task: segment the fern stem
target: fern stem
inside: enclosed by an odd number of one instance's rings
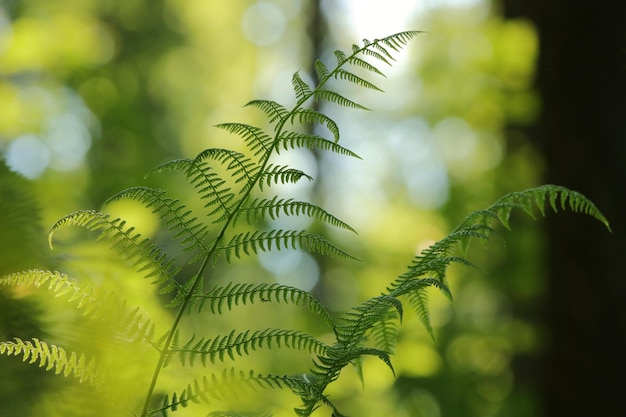
[[[207,266],[218,250],[228,228],[236,216],[240,212],[243,205],[250,197],[252,191],[260,180],[268,165],[270,158],[274,153],[279,143],[285,125],[308,100],[325,90],[322,88],[329,80],[338,74],[343,66],[350,62],[352,58],[364,52],[373,46],[392,38],[398,34],[367,44],[360,48],[355,48],[350,56],[339,61],[335,68],[318,81],[318,85],[312,90],[302,95],[288,114],[281,118],[276,125],[274,138],[271,145],[261,158],[260,168],[250,181],[249,185],[236,205],[230,212],[224,222],[219,234],[208,251],[195,277],[191,286],[187,291],[177,313],[160,353],[144,402],[140,417],[148,417],[149,406],[160,374],[168,354],[172,341],[187,308],[202,279]],[[328,383],[326,381],[320,388],[321,393]]]

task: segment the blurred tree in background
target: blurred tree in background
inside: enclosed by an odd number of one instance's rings
[[[564,166],[579,167],[556,141],[554,127],[542,141],[556,144],[552,153],[537,145],[532,127],[561,101],[549,102],[546,79],[535,89],[535,64],[548,38],[544,30],[558,17],[511,11],[517,2],[442,0],[438,2],[277,0],[224,2],[215,0],[118,0],[105,2],[77,0],[4,0],[0,12],[0,151],[10,167],[29,179],[10,179],[19,189],[31,187],[33,196],[18,205],[6,205],[10,172],[2,172],[2,211],[38,205],[44,227],[66,213],[83,208],[98,208],[107,197],[123,188],[148,182],[154,185],[177,178],[141,178],[155,165],[171,158],[192,156],[204,148],[217,147],[226,137],[211,127],[217,123],[256,117],[240,107],[250,99],[258,97],[293,103],[290,80],[294,70],[313,79],[312,60],[332,60],[332,51],[363,38],[380,37],[409,28],[428,31],[407,50],[382,84],[387,93],[357,98],[376,112],[371,114],[335,112],[345,143],[365,160],[353,162],[303,153],[290,161],[318,179],[314,183],[289,189],[305,199],[316,200],[360,231],[357,238],[338,234],[333,238],[366,262],[356,265],[294,253],[263,254],[258,265],[235,265],[222,273],[280,282],[312,290],[331,310],[342,311],[364,298],[378,294],[414,254],[445,234],[470,211],[487,205],[502,194],[548,181],[561,183],[587,193],[603,209],[612,206],[589,188],[552,173],[557,160]],[[491,273],[486,276],[464,269],[452,269],[450,278],[456,297],[453,307],[436,295],[431,300],[436,339],[434,344],[415,318],[406,317],[394,364],[400,377],[395,380],[380,363],[365,363],[365,388],[354,375],[343,375],[332,394],[350,415],[439,416],[493,416],[566,415],[542,397],[557,394],[545,384],[538,356],[554,347],[555,329],[570,329],[558,321],[546,322],[548,298],[554,296],[553,279],[564,266],[542,268],[551,259],[562,257],[544,250],[559,244],[545,239],[540,226],[525,222],[506,238],[506,249],[493,242],[488,258],[476,247],[477,263]],[[70,258],[45,261],[76,272],[100,285],[120,286],[135,299],[146,299],[145,288],[117,278],[124,272],[90,273],[90,267],[111,261],[97,253],[103,245],[85,245]],[[0,384],[0,407],[11,407],[17,391],[36,393],[33,374],[25,372],[15,385],[5,378]],[[158,233],[155,220],[129,203],[115,208],[147,235]],[[43,245],[23,250],[15,247],[16,234],[3,228],[1,239],[7,254],[41,253]],[[572,62],[539,68],[565,75]],[[624,35],[607,35],[608,50]],[[38,321],[36,308],[21,332]],[[18,268],[33,268],[43,262],[35,258]],[[553,375],[562,375],[571,364],[562,362]],[[598,335],[579,335],[590,343],[598,343]],[[2,273],[17,269],[1,263]],[[27,398],[18,414],[26,416]],[[572,84],[582,85],[584,71]],[[606,213],[612,222],[618,209]],[[585,317],[596,318],[591,306]],[[21,295],[0,295],[14,301]],[[565,227],[581,220],[568,218]],[[581,159],[587,156],[581,139]],[[584,122],[586,112],[573,118]]]

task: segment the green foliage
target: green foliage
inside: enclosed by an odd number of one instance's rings
[[[309,416],[320,407],[328,408],[334,417],[343,415],[326,392],[347,365],[354,365],[359,373],[363,357],[376,356],[394,373],[392,357],[398,330],[407,303],[432,336],[427,291],[433,287],[452,299],[446,279],[447,269],[453,263],[474,267],[464,251],[472,240],[489,241],[498,223],[507,228],[514,208],[533,217],[564,208],[583,213],[609,224],[596,207],[582,195],[552,184],[505,196],[489,207],[470,214],[445,238],[427,248],[412,260],[404,273],[390,282],[385,292],[350,309],[336,319],[307,291],[279,284],[236,282],[217,284],[216,268],[261,252],[295,249],[352,260],[356,258],[318,234],[308,230],[268,229],[267,222],[276,218],[303,216],[332,227],[354,232],[352,227],[315,204],[271,194],[277,185],[312,179],[308,174],[292,166],[273,164],[273,156],[296,149],[314,149],[355,157],[353,152],[338,145],[340,134],[337,124],[326,114],[305,107],[313,101],[325,101],[349,108],[366,109],[328,86],[328,80],[343,80],[363,88],[380,90],[376,85],[355,73],[355,69],[382,76],[377,65],[393,63],[393,55],[420,32],[408,31],[353,47],[351,53],[336,51],[337,64],[331,69],[319,61],[315,63],[318,85],[308,85],[297,72],[291,81],[297,102],[291,110],[274,101],[256,100],[247,104],[264,112],[269,126],[259,127],[241,123],[223,123],[217,127],[240,138],[247,149],[246,154],[227,149],[206,149],[193,158],[170,161],[153,169],[150,175],[181,173],[203,205],[192,209],[192,204],[173,197],[170,191],[145,187],[128,188],[111,197],[106,204],[127,199],[141,204],[160,218],[162,230],[178,241],[178,251],[189,255],[184,260],[145,237],[125,220],[98,211],[82,210],[65,216],[52,226],[49,236],[50,245],[59,229],[74,225],[98,233],[98,239],[109,243],[139,274],[149,279],[165,306],[173,310],[172,321],[163,332],[139,308],[130,308],[111,293],[100,293],[58,272],[35,270],[5,275],[0,280],[2,286],[46,286],[54,297],[63,297],[87,318],[111,329],[110,336],[127,344],[126,348],[153,354],[154,361],[143,392],[132,392],[122,407],[131,415],[144,417],[171,414],[197,403],[211,404],[258,391],[287,390],[296,395],[302,404],[294,409],[297,416]],[[70,351],[36,337],[28,341],[18,338],[0,343],[0,354],[18,356],[49,371],[99,386],[116,385],[116,372],[100,372],[105,367],[81,352]],[[330,331],[324,338],[299,330],[269,326],[262,330],[232,328],[220,335],[209,335],[198,314],[210,312],[213,318],[254,305],[278,308],[281,303],[287,308],[303,308]],[[244,358],[267,350],[280,354],[283,349],[300,351],[312,365],[287,376],[237,368]],[[173,368],[194,368],[203,367],[201,378],[173,371],[181,390],[161,382]],[[310,123],[326,127],[333,140],[299,131]],[[216,416],[256,415],[237,411],[211,413]],[[186,335],[186,322],[194,331]]]

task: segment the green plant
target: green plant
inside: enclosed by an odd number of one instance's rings
[[[471,213],[449,235],[416,256],[402,275],[390,281],[386,291],[334,318],[311,294],[298,288],[272,283],[238,281],[220,282],[219,267],[264,251],[297,249],[349,259],[355,258],[320,235],[306,230],[269,229],[266,219],[304,216],[353,233],[354,229],[316,204],[272,195],[274,186],[312,178],[299,169],[271,162],[278,153],[305,148],[357,157],[353,152],[339,145],[340,129],[330,116],[307,106],[313,101],[325,101],[354,109],[366,109],[328,86],[331,80],[344,80],[364,88],[380,90],[356,72],[383,74],[376,65],[393,63],[393,55],[420,32],[408,31],[353,47],[349,53],[335,51],[337,63],[331,70],[319,60],[315,64],[317,84],[311,87],[296,72],[291,79],[297,103],[290,109],[270,100],[253,100],[246,105],[262,110],[268,122],[268,129],[241,123],[226,123],[216,126],[242,138],[245,148],[243,152],[227,149],[207,149],[192,159],[173,160],[156,167],[150,174],[179,172],[187,179],[200,203],[176,199],[170,191],[145,187],[128,188],[111,197],[107,203],[129,200],[140,203],[160,217],[162,228],[178,242],[178,248],[163,249],[121,219],[102,212],[85,209],[65,216],[52,226],[48,240],[65,226],[77,226],[99,233],[98,239],[108,242],[142,275],[148,278],[163,305],[172,311],[171,323],[161,330],[166,318],[148,318],[144,309],[128,307],[123,294],[95,289],[60,272],[33,270],[1,276],[0,285],[46,287],[56,297],[63,297],[94,324],[87,342],[71,349],[38,338],[0,342],[0,354],[17,357],[57,374],[73,378],[104,393],[106,407],[137,416],[167,415],[196,403],[219,403],[241,392],[282,388],[300,399],[295,411],[298,416],[308,416],[321,406],[330,409],[333,416],[343,415],[326,392],[346,366],[352,365],[359,371],[363,357],[376,356],[393,371],[392,359],[398,324],[403,318],[406,302],[432,336],[427,301],[427,290],[433,287],[452,298],[445,277],[450,264],[474,265],[466,258],[466,248],[472,240],[487,241],[495,231],[494,222],[509,227],[510,213],[517,208],[534,217],[536,212],[544,216],[546,209],[569,209],[587,214],[609,225],[598,209],[581,194],[551,184],[506,195],[486,209]],[[263,330],[232,328],[211,337],[206,326],[218,327],[216,320],[198,319],[199,315],[219,316],[255,305],[282,306],[303,307],[324,326],[330,336],[319,337],[300,330],[271,326]],[[263,351],[280,352],[286,349],[306,352],[305,367],[288,374],[241,370],[246,357]],[[302,127],[319,125],[327,129],[333,140],[309,133]],[[236,411],[211,413],[215,416],[268,415]],[[201,375],[189,375],[199,367]]]

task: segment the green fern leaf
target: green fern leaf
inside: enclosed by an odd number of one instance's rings
[[[149,411],[148,415],[162,414],[169,410],[175,411],[180,407],[186,407],[190,401],[210,403],[215,400],[236,399],[243,393],[271,389],[288,389],[297,395],[310,401],[316,403],[320,402],[330,407],[336,415],[341,415],[331,401],[318,390],[316,386],[297,376],[262,375],[251,371],[247,373],[231,369],[223,371],[221,375],[212,374],[204,377],[200,380],[195,380],[180,392],[165,397],[160,408]]]
[[[307,202],[299,201],[292,199],[282,199],[275,196],[271,199],[256,199],[247,205],[243,206],[238,213],[240,215],[245,215],[249,224],[267,219],[268,217],[273,220],[277,219],[282,214],[290,216],[306,215],[306,216],[317,219],[327,224],[356,233],[356,231],[350,226],[324,210],[318,206]]]
[[[268,116],[270,124],[279,121],[279,122],[284,120],[289,116],[289,111],[285,107],[278,103],[274,101],[268,100],[252,100],[245,105],[246,107],[249,106],[255,107],[259,109],[265,113]]]
[[[336,122],[329,117],[318,111],[311,109],[300,108],[293,111],[290,119],[292,124],[294,123],[296,117],[298,117],[298,121],[302,124],[317,124],[326,126],[332,134],[334,138],[334,142],[337,143],[340,138],[340,132]]]
[[[334,53],[335,56],[337,61],[337,65],[338,67],[343,65],[345,63],[346,59],[346,55],[343,51],[337,50],[335,50]]]
[[[198,356],[203,366],[207,366],[207,360],[213,365],[217,361],[224,362],[227,357],[234,361],[237,357],[248,355],[257,350],[263,348],[273,349],[273,347],[300,350],[305,350],[311,353],[323,354],[329,347],[312,336],[298,331],[277,329],[268,329],[260,331],[251,331],[237,332],[233,330],[227,335],[209,339],[201,338],[196,340],[195,335],[181,348],[172,347],[168,351],[178,356],[182,365],[193,366]]]
[[[227,169],[233,177],[235,183],[239,183],[245,181],[246,185],[241,192],[246,191],[248,185],[254,183],[254,175],[258,172],[259,168],[257,164],[243,154],[232,150],[211,148],[212,149],[207,149],[198,154],[194,160],[194,164],[196,165],[207,159],[213,159],[225,164]]]
[[[368,81],[347,70],[339,69],[334,73],[334,77],[338,79],[346,80],[359,86],[381,92],[384,92],[380,88]]]
[[[230,283],[223,287],[217,287],[205,294],[197,295],[193,296],[192,306],[197,308],[198,314],[204,309],[208,303],[210,310],[213,314],[222,314],[225,308],[230,311],[235,307],[242,305],[252,304],[256,302],[268,302],[287,303],[305,307],[333,330],[335,326],[330,315],[320,302],[308,292],[294,287],[277,284],[236,284]]]
[[[303,81],[298,72],[293,74],[292,81],[293,88],[297,99],[303,101],[307,99],[311,95],[312,91],[310,87],[307,83]]]
[[[365,110],[369,110],[369,109],[355,102],[350,100],[338,93],[334,91],[325,89],[316,89],[314,92],[315,99],[319,101],[321,100],[325,100],[332,103],[337,104],[344,107]]]
[[[320,136],[302,133],[292,132],[286,131],[288,132],[282,132],[279,138],[279,144],[286,150],[300,148],[317,149],[330,151],[339,154],[356,158],[361,159],[359,156],[348,149],[341,146]]]
[[[312,182],[313,178],[302,171],[288,167],[289,166],[268,164],[265,170],[260,174],[260,178],[258,184],[262,191],[265,183],[268,187],[274,184],[296,183],[304,178]]]
[[[330,72],[326,66],[325,66],[321,60],[317,59],[314,63],[314,67],[318,81],[319,83],[323,83],[327,81],[330,76]]]
[[[352,65],[362,68],[369,71],[381,76],[386,77],[384,73],[379,70],[378,68],[366,61],[362,59],[357,56],[352,56],[346,60],[346,61]]]
[[[196,189],[202,200],[208,200],[204,207],[214,207],[207,215],[217,217],[213,222],[218,222],[225,218],[229,217],[231,213],[231,207],[230,203],[236,196],[227,185],[228,183],[206,162],[200,158],[198,160],[186,159],[180,159],[167,162],[158,166],[149,172],[149,175],[153,173],[160,173],[168,171],[181,171],[185,173],[186,177],[190,183]]]
[[[64,349],[55,345],[50,345],[41,340],[34,338],[30,341],[24,341],[18,337],[12,341],[0,342],[0,354],[11,356],[22,356],[22,360],[31,364],[38,362],[38,366],[48,371],[52,371],[56,374],[62,374],[66,377],[71,376],[78,379],[81,383],[88,382],[93,385],[102,385],[102,373],[96,367],[95,361],[93,358],[88,361],[85,355],[72,352],[68,355]]]
[[[204,243],[208,233],[207,226],[198,222],[197,218],[191,216],[191,210],[189,210],[177,200],[167,197],[167,193],[162,190],[145,187],[134,187],[122,191],[109,198],[104,204],[124,199],[128,199],[140,202],[157,214],[164,223],[168,230],[174,233],[174,237],[182,239],[183,250],[199,249],[205,252],[209,249]]]
[[[402,304],[397,298],[387,295],[383,295],[369,299],[359,306],[355,307],[344,314],[342,318],[342,325],[337,326],[337,336],[338,340],[342,345],[351,346],[361,342],[367,332],[382,318],[387,316],[389,310],[393,308],[396,310],[401,321],[403,314],[403,309]]]
[[[30,270],[5,275],[0,278],[0,285],[13,286],[31,286],[37,288],[44,287],[58,298],[65,297],[67,302],[75,304],[77,309],[82,311],[83,316],[96,322],[100,326],[106,325],[112,328],[119,335],[136,340],[144,340],[150,343],[154,329],[154,324],[139,313],[139,308],[129,312],[125,301],[118,298],[114,293],[106,292],[97,293],[93,288],[79,285],[75,280],[62,273],[42,270]]]
[[[267,252],[274,249],[278,250],[287,249],[296,249],[300,248],[310,252],[356,260],[353,256],[333,245],[322,236],[304,231],[285,230],[273,230],[264,232],[259,231],[242,233],[234,235],[229,242],[220,248],[225,253],[227,261],[230,262],[233,254],[236,258],[240,258],[243,254],[250,255],[259,251]]]
[[[269,153],[272,148],[272,138],[260,128],[242,123],[224,123],[216,125],[216,127],[237,135],[243,138],[245,143],[254,155],[265,154]]]
[[[141,239],[141,235],[134,232],[134,227],[126,227],[126,222],[119,218],[112,219],[109,215],[91,210],[82,210],[70,214],[57,221],[51,228],[49,234],[49,241],[51,248],[53,235],[61,228],[67,226],[79,226],[91,231],[100,231],[98,239],[110,241],[114,243],[112,247],[128,260],[133,262],[133,266],[140,272],[144,273],[146,278],[154,278],[153,283],[158,287],[157,291],[165,294],[177,289],[180,285],[173,279],[179,270],[173,266],[174,259],[168,257],[155,245],[147,239]]]

